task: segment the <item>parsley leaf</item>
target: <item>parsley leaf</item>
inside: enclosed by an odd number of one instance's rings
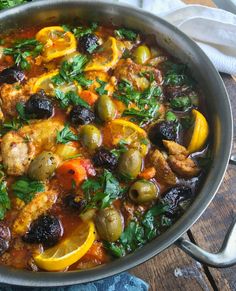
[[[82,55],[77,55],[70,61],[64,61],[61,66],[59,70],[59,74],[55,76],[51,79],[54,84],[57,85],[61,85],[65,83],[71,83],[75,80],[77,79],[78,75],[82,72],[84,65],[88,62],[88,58],[86,56]]]
[[[69,142],[70,141],[78,141],[78,136],[71,131],[68,124],[60,131],[57,131],[56,142],[59,143],[65,144]]]
[[[187,96],[179,96],[181,97],[176,97],[172,99],[171,98],[170,104],[173,109],[178,110],[185,110],[192,106],[191,99]]]
[[[59,101],[60,107],[64,109],[68,107],[70,104],[73,105],[80,105],[89,109],[90,107],[90,105],[85,101],[77,95],[77,93],[73,91],[68,91],[70,92],[65,93],[58,89],[55,89],[55,98]]]
[[[85,74],[80,73],[82,74],[77,75],[74,79],[83,87],[87,88],[88,87],[92,84],[93,81],[88,79],[83,75]]]
[[[5,181],[1,181],[0,184],[0,220],[4,219],[6,212],[6,211],[10,209],[11,205],[11,203],[8,195],[6,183]]]
[[[43,44],[40,43],[40,42],[33,38],[29,39],[23,39],[15,42],[11,48],[5,48],[3,52],[5,55],[9,55],[13,56],[15,64],[18,66],[20,66],[23,70],[26,69],[28,70],[30,68],[30,64],[27,58],[31,56],[35,57],[39,55],[43,48]]]
[[[25,203],[29,203],[34,197],[36,193],[45,191],[45,187],[43,183],[39,181],[32,180],[26,177],[23,177],[21,178],[12,184],[12,188],[14,195],[15,195],[20,199],[24,201]]]
[[[120,29],[115,30],[115,34],[118,38],[127,40],[134,41],[136,40],[138,35],[135,31],[128,29],[124,28],[120,28]]]
[[[176,115],[171,111],[167,111],[165,117],[166,120],[169,121],[178,121],[178,119]]]
[[[90,34],[94,32],[98,28],[98,24],[96,22],[92,22],[89,27],[83,26],[79,26],[75,27],[67,25],[63,25],[64,30],[66,31],[70,31],[74,34],[76,38],[79,38],[87,34]]]
[[[107,84],[107,83],[97,78],[96,80],[100,85],[100,87],[96,88],[96,92],[101,96],[101,95],[105,95],[109,92],[106,90],[105,89],[105,88]]]
[[[105,208],[109,206],[114,200],[119,198],[122,195],[123,191],[118,181],[109,170],[104,170],[103,174],[99,177],[96,179],[87,179],[82,185],[82,189],[84,192],[87,203],[86,209],[97,207],[100,208]]]
[[[1,0],[0,3],[0,10],[13,7],[27,2],[26,0]]]

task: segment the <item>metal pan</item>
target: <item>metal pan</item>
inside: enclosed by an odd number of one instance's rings
[[[176,28],[160,18],[142,10],[125,5],[113,4],[108,2],[86,1],[60,0],[56,1],[42,1],[34,2],[8,10],[0,12],[0,33],[10,28],[27,27],[38,24],[43,25],[62,23],[78,18],[106,23],[111,23],[139,30],[147,34],[155,35],[157,43],[173,55],[189,65],[194,76],[204,90],[205,101],[212,133],[213,155],[213,162],[210,170],[194,202],[181,218],[166,232],[135,252],[125,257],[116,260],[106,265],[97,267],[89,270],[60,273],[52,272],[33,272],[8,268],[9,267],[0,266],[0,282],[5,283],[26,286],[61,286],[89,282],[104,278],[121,272],[136,266],[156,255],[174,243],[196,259],[211,266],[220,267],[230,266],[236,263],[236,227],[230,229],[222,249],[219,254],[214,255],[206,252],[189,242],[185,241],[181,237],[201,215],[215,195],[223,178],[228,165],[231,150],[233,131],[233,123],[230,102],[224,85],[220,76],[210,61],[201,49],[190,39]]]

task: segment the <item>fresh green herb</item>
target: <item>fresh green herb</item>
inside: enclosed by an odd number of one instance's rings
[[[120,244],[118,245],[117,243],[105,241],[104,240],[103,244],[106,249],[114,256],[119,258],[120,257],[125,256],[125,251],[124,247]]]
[[[80,73],[82,74],[77,75],[74,79],[83,87],[87,88],[88,87],[92,84],[93,81],[88,79],[83,75],[85,74]]]
[[[43,183],[39,181],[32,180],[26,177],[23,177],[21,178],[12,184],[12,188],[14,195],[15,195],[20,199],[24,201],[25,203],[29,203],[34,197],[36,193],[45,191],[45,187]]]
[[[23,121],[27,121],[28,119],[25,111],[25,107],[23,103],[22,102],[18,102],[16,105],[16,110],[21,120],[22,119]]]
[[[107,83],[97,78],[96,80],[100,85],[100,87],[96,88],[96,92],[101,96],[101,95],[105,95],[109,92],[106,90],[105,89],[105,88],[107,84]]]
[[[0,39],[0,45],[4,45],[5,44],[5,40],[4,39]]]
[[[123,116],[132,116],[131,121],[138,122],[141,126],[151,121],[156,117],[158,108],[159,108],[159,104],[157,101],[157,97],[159,97],[163,94],[161,88],[157,85],[155,81],[151,83],[150,87],[145,90],[142,93],[135,90],[131,84],[131,83],[126,80],[122,80],[118,85],[118,92],[113,93],[113,97],[121,101],[127,106],[133,103],[136,105],[136,108],[129,108],[123,111]]]
[[[24,3],[29,2],[26,0],[1,0],[0,3],[0,10],[13,7]]]
[[[159,233],[160,221],[162,221],[162,217],[164,213],[168,210],[168,206],[161,204],[157,204],[159,205],[154,206],[146,212],[145,216],[140,216],[138,221],[131,221],[127,226],[121,236],[117,243],[109,244],[105,241],[105,246],[113,255],[118,257],[123,256],[127,253],[131,252],[140,247],[144,245],[149,241],[153,239]]]
[[[8,209],[9,210],[11,206],[10,200],[8,194],[6,183],[6,181],[1,181],[0,184],[0,220],[3,220]]]
[[[65,83],[73,83],[79,76],[82,72],[84,65],[87,63],[88,59],[86,56],[82,55],[77,55],[70,61],[64,61],[61,66],[59,70],[59,74],[55,76],[51,79],[54,84],[57,85],[61,85]]]
[[[127,145],[127,142],[124,140],[120,140],[118,144],[118,147],[114,149],[111,150],[111,153],[115,155],[118,159],[119,158],[121,154],[127,151],[128,149],[126,145]]]
[[[60,107],[64,109],[68,107],[70,105],[80,105],[87,108],[90,108],[90,105],[85,101],[77,95],[77,93],[73,91],[68,91],[70,92],[65,93],[58,89],[55,89],[55,98],[59,101]]]
[[[173,109],[178,110],[185,110],[192,106],[191,99],[187,96],[179,96],[181,97],[176,97],[172,99],[171,98],[170,104]]]
[[[166,120],[169,121],[178,121],[178,119],[176,115],[171,111],[167,111],[165,117]]]
[[[67,25],[63,25],[64,30],[66,31],[70,31],[74,34],[76,38],[79,38],[87,34],[90,34],[96,31],[98,27],[98,24],[96,22],[92,22],[89,27],[81,26],[74,27],[72,26]]]
[[[67,160],[75,159],[82,156],[82,154],[76,154],[74,155],[69,157],[64,160]]]
[[[71,131],[68,124],[60,131],[57,131],[56,142],[59,143],[65,144],[71,141],[78,141],[78,136]]]
[[[186,65],[182,64],[178,64],[168,61],[163,64],[163,65],[165,73],[164,83],[165,85],[178,86],[186,85],[190,87],[192,87],[195,83],[195,82],[192,78],[188,69]]]
[[[11,48],[5,48],[3,52],[5,55],[9,55],[13,56],[15,64],[23,69],[29,69],[30,67],[29,61],[27,59],[29,56],[34,57],[38,56],[41,52],[43,48],[43,44],[42,44],[35,39],[33,38],[31,39],[23,39],[15,42]]]
[[[130,58],[132,55],[132,53],[126,48],[123,53],[122,58],[125,59]]]
[[[120,29],[115,30],[115,34],[118,38],[127,40],[134,41],[136,40],[138,35],[135,31],[124,28],[120,28]]]
[[[119,198],[123,191],[118,181],[112,174],[112,173],[107,170],[104,170],[103,174],[99,177],[96,179],[87,179],[82,185],[82,190],[84,191],[85,197],[87,201],[87,205],[86,209],[98,207],[99,208],[105,208],[109,206],[115,199]]]
[[[1,126],[1,132],[0,130],[1,136],[2,136],[8,132],[12,130],[15,131],[16,131],[23,126],[22,125],[22,124],[20,120],[16,118],[13,118],[12,120],[4,122]]]

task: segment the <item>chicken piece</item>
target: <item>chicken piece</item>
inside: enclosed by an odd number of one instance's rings
[[[161,152],[160,151],[156,149],[153,153],[150,160],[152,161],[152,163],[156,170],[156,177],[159,181],[160,180],[169,185],[175,185],[177,181],[177,177],[176,176],[171,169],[168,163]]]
[[[134,87],[139,90],[143,90],[149,87],[149,82],[148,78],[144,76],[140,76],[140,73],[147,73],[151,72],[153,75],[155,81],[159,84],[162,82],[162,76],[160,71],[154,67],[137,64],[130,59],[129,58],[125,60],[120,60],[116,67],[114,72],[114,76],[119,80],[123,80],[123,79],[128,81],[131,82]]]
[[[31,90],[32,86],[36,79],[32,78],[24,85],[19,85],[19,87],[15,84],[3,84],[0,88],[0,101],[1,111],[3,112],[4,116],[8,115],[9,116],[16,116],[17,112],[16,111],[16,104],[19,102],[26,102],[29,98],[32,93]]]
[[[19,235],[21,236],[25,234],[29,228],[30,224],[40,216],[50,209],[52,206],[56,201],[58,194],[55,190],[49,190],[47,191],[38,193],[33,199],[33,200],[24,207],[20,212],[13,225],[12,232],[14,237],[15,236]]]
[[[63,124],[59,121],[52,119],[42,121],[38,121],[29,125],[25,126],[18,130],[18,132],[11,131],[4,135],[2,139],[1,148],[3,163],[7,170],[7,174],[17,176],[25,174],[27,172],[29,165],[31,161],[37,154],[43,150],[51,150],[55,146],[55,142],[57,131],[63,129]]]
[[[6,168],[8,174],[11,175],[22,175],[28,167],[35,154],[35,148],[33,144],[31,143],[26,143],[23,137],[16,132],[12,132],[14,131],[8,133],[3,137],[1,145],[1,149],[2,153],[3,163]]]
[[[165,140],[163,140],[163,143],[164,145],[167,149],[170,155],[178,155],[183,154],[181,155],[188,156],[189,154],[189,153],[185,147],[173,141]]]
[[[173,171],[182,177],[190,178],[198,175],[200,171],[200,170],[192,159],[188,157],[189,153],[185,147],[175,142],[171,141],[163,140],[163,142],[164,146],[168,149],[169,153],[168,161],[170,166]]]

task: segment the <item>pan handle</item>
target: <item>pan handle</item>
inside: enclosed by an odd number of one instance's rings
[[[234,219],[225,237],[224,241],[220,250],[216,253],[211,253],[204,250],[198,246],[191,242],[182,238],[182,237],[177,240],[175,244],[185,252],[198,261],[209,266],[218,268],[229,267],[236,264],[236,219]],[[236,155],[232,155],[229,162],[234,165],[236,165]]]

